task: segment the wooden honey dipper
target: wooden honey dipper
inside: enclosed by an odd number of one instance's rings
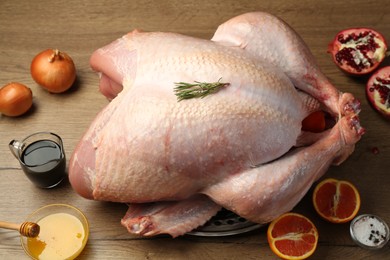
[[[4,228],[14,230],[18,230],[19,232],[22,236],[31,237],[36,237],[38,236],[40,231],[40,227],[37,223],[31,222],[24,222],[20,224],[0,221],[0,228]]]

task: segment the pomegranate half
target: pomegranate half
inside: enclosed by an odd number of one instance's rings
[[[368,81],[366,87],[366,94],[369,101],[374,108],[386,117],[390,119],[390,66],[388,66],[380,69],[373,74]]]
[[[387,49],[387,44],[382,34],[372,29],[366,28],[351,28],[339,32],[328,46],[328,52],[331,54],[336,65],[344,71],[350,74],[359,75],[367,74],[375,70],[383,60],[385,58]]]

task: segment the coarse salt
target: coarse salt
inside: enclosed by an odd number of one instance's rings
[[[363,215],[356,218],[351,224],[351,234],[354,239],[358,242],[368,247],[373,248],[381,248],[386,244],[389,239],[389,229],[387,225],[379,218],[373,215]]]

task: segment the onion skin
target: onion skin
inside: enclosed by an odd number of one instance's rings
[[[33,59],[30,68],[31,75],[35,82],[45,89],[52,93],[60,93],[64,92],[70,88],[73,84],[76,78],[76,70],[73,61],[69,55],[56,49],[47,49],[36,55]]]
[[[31,89],[24,85],[16,82],[11,83],[7,84],[0,89],[0,113],[7,116],[14,117],[19,116],[27,112],[31,108],[33,101],[33,97]]]

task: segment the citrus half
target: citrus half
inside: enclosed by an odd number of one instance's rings
[[[354,185],[347,181],[332,179],[334,178],[329,178],[318,183],[314,190],[313,195],[313,201],[314,207],[317,213],[324,219],[333,223],[345,223],[353,219],[359,211],[361,202],[359,193]]]
[[[292,259],[296,260],[301,259],[305,259],[312,255],[316,248],[318,240],[318,232],[314,224],[309,219],[302,215],[295,213],[286,213],[271,222],[268,228],[267,234],[268,242],[272,251],[279,257],[283,259]]]
[[[302,129],[303,131],[307,131],[317,133],[324,131],[326,126],[325,113],[321,111],[315,111],[307,116],[302,122]]]

